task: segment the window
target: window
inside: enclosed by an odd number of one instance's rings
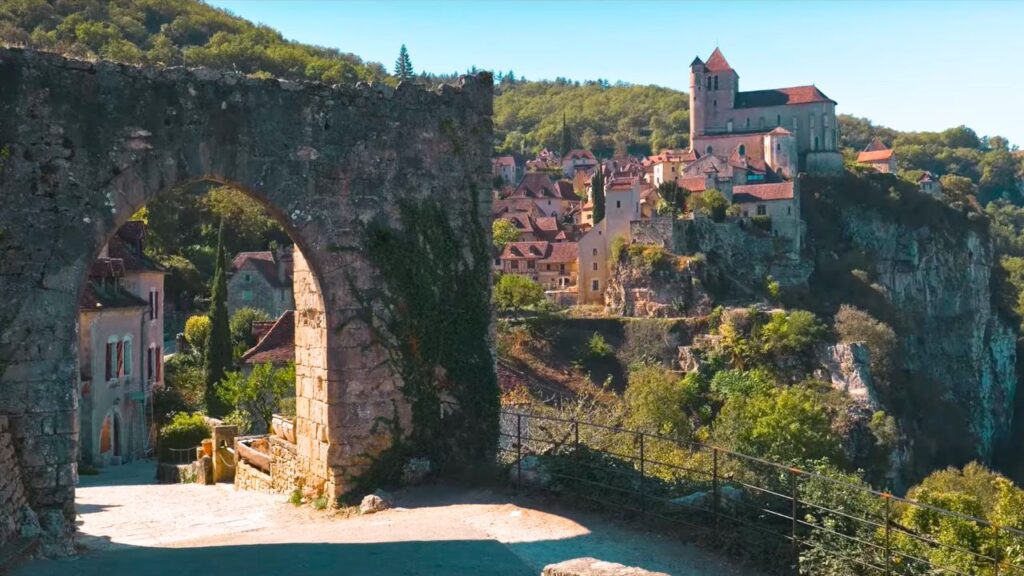
[[[595,279],[592,282],[592,291],[598,291],[599,289],[599,280]]]
[[[132,372],[133,347],[130,336],[125,338],[122,345],[124,358],[123,361],[123,376],[131,376]]]
[[[777,116],[777,120],[776,125],[781,127],[782,125],[781,113],[778,115]]]
[[[598,249],[596,248],[595,247],[592,251],[592,255],[596,257],[597,255],[598,257]]]
[[[776,152],[780,152],[781,150],[781,144],[777,142],[776,145]]]
[[[598,271],[599,267],[598,261],[597,263],[596,261],[592,263],[592,267],[594,271]]]
[[[727,121],[727,130],[728,132],[732,132],[733,130],[733,122],[731,119]]]
[[[738,148],[738,152],[739,156],[743,157],[746,156],[746,152],[745,145],[741,144]]]
[[[751,122],[749,117],[745,119],[745,128],[748,129],[751,127]]]
[[[787,206],[787,215],[791,215],[792,211],[791,213],[792,206]]]
[[[827,129],[830,125],[830,120],[828,114],[823,113],[822,116],[822,126]]]
[[[706,89],[710,90],[711,88],[711,84],[712,80],[710,74],[706,79]]]
[[[719,78],[716,74],[716,76],[714,76],[714,89],[717,90],[719,89]]]
[[[711,154],[712,154],[713,149],[711,145],[708,145],[706,148],[706,154],[710,155]]]
[[[616,203],[616,208],[619,209],[621,208],[621,201],[617,200]]]
[[[816,118],[814,114],[809,114],[809,127],[812,129],[816,128],[815,127],[815,120]]]
[[[792,131],[795,133],[798,129],[798,117],[794,116],[792,120]]]
[[[159,345],[155,347],[155,353],[156,375],[156,381],[162,381],[162,349]]]
[[[250,275],[249,273],[245,273],[243,276],[243,280],[246,282],[249,282],[250,280]]]
[[[536,266],[536,262],[533,260],[528,260],[527,263],[527,269],[535,269]]]
[[[114,375],[114,366],[116,361],[115,350],[115,341],[108,341],[106,345],[105,354],[105,379],[110,380]]]
[[[149,381],[153,381],[155,373],[154,357],[155,353],[154,346],[151,345],[147,350],[146,373]]]
[[[760,203],[757,207],[757,215],[762,216],[766,215],[767,214],[766,207],[765,205],[761,204]]]
[[[565,272],[565,264],[563,263],[564,264],[559,264],[559,272],[562,274],[566,273]]]
[[[247,289],[242,291],[242,299],[245,301],[251,301],[252,299],[252,291]]]
[[[717,99],[714,99],[713,102],[713,107],[717,108]]]
[[[155,290],[149,290],[149,316],[150,320],[154,320],[159,317],[160,297],[159,291]]]
[[[819,137],[815,134],[813,143],[812,150],[817,150],[819,147]]]
[[[496,266],[500,266],[501,264],[501,259],[499,258],[495,258],[494,261],[494,265]]]
[[[516,260],[514,260],[510,262],[510,268],[514,270],[518,270],[519,268],[519,262]]]

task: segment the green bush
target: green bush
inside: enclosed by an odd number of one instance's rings
[[[518,310],[539,305],[544,301],[544,290],[542,286],[528,277],[516,274],[506,274],[501,276],[494,288],[492,297],[495,305],[499,310],[505,311]]]
[[[586,357],[593,359],[599,359],[608,358],[614,355],[614,349],[606,340],[602,334],[595,332],[588,341],[586,347]]]
[[[268,321],[273,320],[264,310],[248,307],[244,307],[236,310],[230,319],[230,329],[232,342],[236,357],[240,356],[247,350],[256,344],[256,338],[253,337],[252,330],[252,326],[253,322]]]
[[[172,461],[171,449],[176,450],[198,447],[204,439],[210,438],[211,430],[203,415],[199,413],[185,413],[181,412],[174,415],[170,423],[160,429],[159,437],[160,457],[162,461]]]
[[[710,217],[714,222],[721,222],[725,219],[730,203],[723,193],[717,190],[712,189],[696,194],[690,195],[687,201],[689,208],[693,211]]]
[[[625,392],[624,399],[628,408],[627,425],[632,428],[648,432],[685,438],[689,438],[693,431],[693,421],[690,416],[702,404],[699,388],[694,378],[683,378],[658,366],[646,365],[637,365],[630,369],[628,386]]]

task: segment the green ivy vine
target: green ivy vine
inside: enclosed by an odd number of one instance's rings
[[[404,435],[396,414],[378,424],[390,427],[396,444],[375,459],[369,471],[362,476],[351,494],[398,483],[404,462],[410,457],[426,457],[441,471],[469,470],[493,459],[497,447],[499,406],[499,391],[490,341],[492,314],[490,302],[489,233],[479,220],[477,195],[471,193],[472,201],[461,211],[450,210],[435,200],[398,200],[398,227],[382,217],[363,226],[364,254],[380,275],[381,286],[370,291],[358,290],[350,280],[360,305],[362,319],[370,324],[378,341],[387,349],[390,364],[402,381],[401,391],[411,407],[411,431]]]

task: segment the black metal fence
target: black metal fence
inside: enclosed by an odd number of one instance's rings
[[[530,486],[595,501],[602,507],[631,511],[656,522],[689,527],[686,531],[734,554],[745,555],[774,572],[803,574],[1024,575],[1024,532],[982,519],[869,489],[862,485],[783,465],[709,445],[561,417],[510,410],[501,411],[500,458],[510,469],[510,477],[517,487]]]

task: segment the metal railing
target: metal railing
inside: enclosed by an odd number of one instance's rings
[[[689,528],[697,536],[731,552],[744,552],[774,572],[808,574],[963,575],[1024,576],[1024,531],[998,526],[987,520],[876,491],[857,484],[705,444],[567,418],[502,409],[498,457],[506,465],[517,488],[528,485],[597,502],[601,507],[632,511],[648,519]]]

